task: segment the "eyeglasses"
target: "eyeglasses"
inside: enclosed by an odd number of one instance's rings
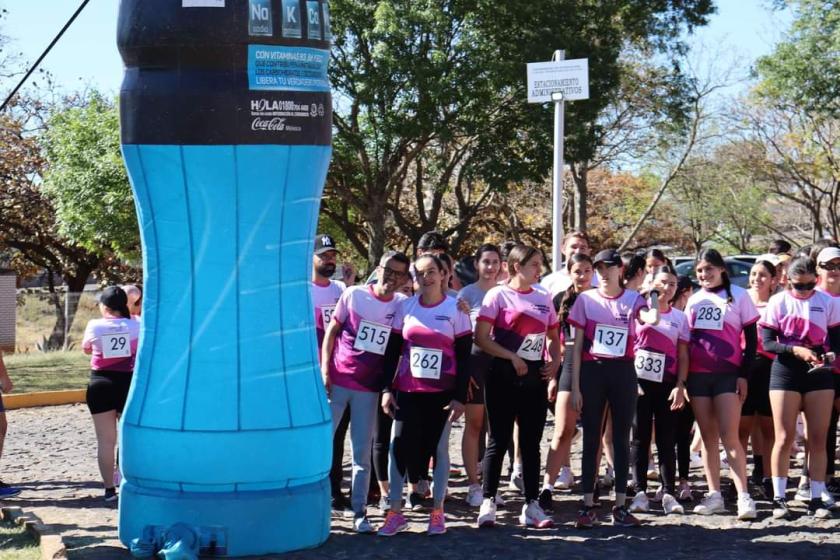
[[[818,266],[822,269],[829,272],[836,271],[840,270],[840,263],[835,264],[827,263],[819,263]]]
[[[807,291],[813,290],[816,286],[816,282],[800,283],[793,283],[792,281],[791,285],[794,290],[802,292]]]
[[[395,270],[386,266],[379,267],[382,269],[384,275],[387,276],[392,275],[390,276],[402,277],[406,275],[406,271],[401,271]]]

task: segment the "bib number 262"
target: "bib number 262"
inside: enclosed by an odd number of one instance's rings
[[[431,349],[419,347],[413,347],[410,353],[410,370],[413,377],[423,379],[432,379],[436,380],[440,379],[442,364],[442,351],[437,349]]]

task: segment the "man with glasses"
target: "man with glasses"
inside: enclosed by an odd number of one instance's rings
[[[371,534],[374,530],[366,516],[366,502],[370,480],[372,443],[375,431],[380,392],[384,386],[383,371],[384,354],[391,332],[391,326],[397,307],[406,297],[398,291],[407,278],[410,262],[407,256],[398,252],[389,252],[383,256],[377,269],[375,284],[351,287],[341,294],[326,330],[321,352],[321,369],[323,381],[329,397],[335,431],[342,416],[349,407],[352,454],[352,486],[351,498],[355,531]]]

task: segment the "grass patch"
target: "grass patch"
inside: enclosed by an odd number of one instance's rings
[[[0,559],[5,560],[39,560],[41,556],[39,547],[32,536],[21,526],[3,520],[0,524]]]
[[[19,295],[16,313],[16,348],[18,353],[37,352],[36,344],[51,334],[56,320],[55,309],[47,293],[25,293]],[[86,292],[81,294],[73,294],[69,296],[79,298],[79,305],[68,336],[71,343],[75,345],[75,349],[79,349],[85,328],[89,320],[100,316],[97,305],[95,293]],[[60,294],[61,301],[64,302],[64,294]]]
[[[79,351],[70,351],[66,352],[54,352],[4,355],[4,362],[14,385],[14,393],[79,389],[84,389],[88,383],[90,368],[90,357]]]

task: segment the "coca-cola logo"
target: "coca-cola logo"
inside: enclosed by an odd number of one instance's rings
[[[277,118],[265,119],[257,117],[253,119],[251,127],[252,131],[281,131],[285,130],[285,118]]]

